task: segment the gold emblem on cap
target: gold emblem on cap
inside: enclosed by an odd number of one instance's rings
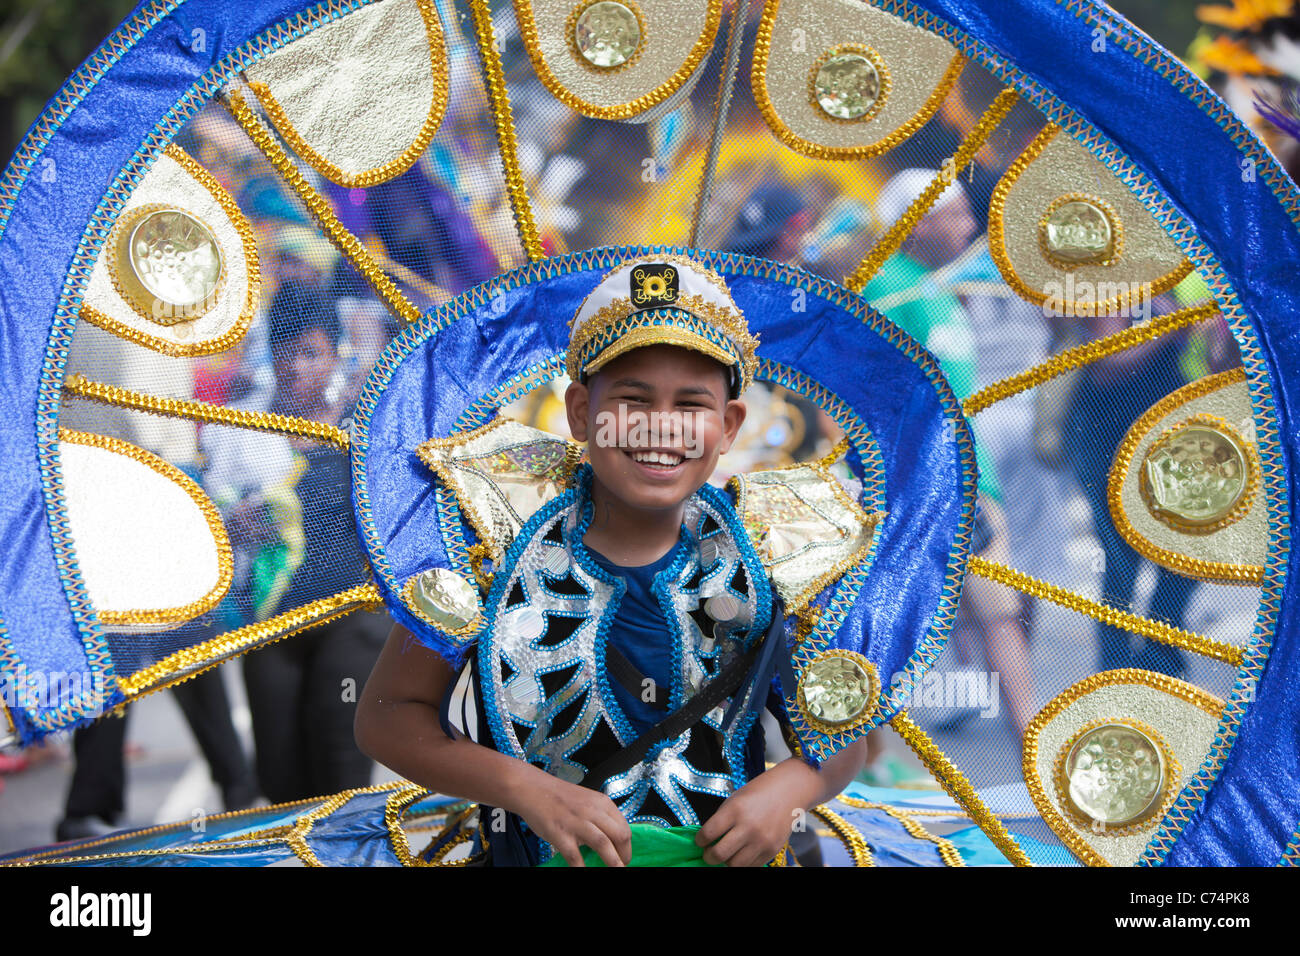
[[[640,12],[632,2],[599,1],[577,6],[571,15],[568,33],[573,50],[579,63],[604,72],[626,67],[635,60],[641,47],[644,31]]]
[[[830,734],[841,733],[867,722],[875,711],[880,687],[875,668],[862,654],[846,650],[832,649],[821,653],[804,671],[798,686],[798,705],[807,722],[821,732]]]
[[[169,326],[198,318],[214,304],[224,278],[224,261],[220,247],[212,230],[194,215],[182,209],[161,204],[151,204],[134,210],[115,226],[111,249],[110,269],[118,291],[138,314],[160,325]]]
[[[1070,270],[1080,266],[1109,266],[1117,261],[1123,249],[1123,228],[1117,213],[1111,205],[1100,198],[1081,193],[1070,193],[1059,197],[1050,204],[1039,223],[1039,247],[1045,258],[1059,269]]]
[[[1142,497],[1152,515],[1177,531],[1194,534],[1206,534],[1233,523],[1248,513],[1259,482],[1259,465],[1254,447],[1223,419],[1209,414],[1198,414],[1164,431],[1150,446],[1144,459],[1140,479]]]
[[[447,568],[433,568],[421,572],[408,579],[403,589],[403,599],[408,608],[420,619],[453,636],[461,636],[471,632],[477,627],[481,616],[481,605],[477,590],[468,580]]]
[[[1055,767],[1056,788],[1063,807],[1076,823],[1096,832],[1117,835],[1134,832],[1166,810],[1174,795],[1174,782],[1179,778],[1181,770],[1168,745],[1156,730],[1145,724],[1129,718],[1104,718],[1085,725],[1061,748]]]
[[[841,44],[825,52],[811,67],[809,75],[809,88],[812,104],[830,119],[842,122],[865,122],[874,117],[884,105],[889,89],[889,75],[883,60],[875,50],[862,44]]]

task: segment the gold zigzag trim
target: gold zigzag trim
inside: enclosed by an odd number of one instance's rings
[[[1000,380],[969,396],[963,403],[963,413],[969,417],[1000,401],[1042,384],[1066,372],[1159,337],[1206,320],[1219,314],[1219,307],[1212,303],[1192,306],[1152,319],[1148,324],[1130,327],[1105,337],[1070,348],[1023,372]]]
[[[890,722],[891,726],[913,750],[944,788],[970,815],[973,820],[1010,862],[1017,866],[1033,866],[1032,862],[999,819],[990,812],[965,776],[910,717],[906,710],[900,710]]]
[[[352,262],[380,298],[399,319],[410,324],[420,318],[421,312],[397,287],[372,258],[361,241],[340,222],[327,201],[307,180],[271,132],[257,117],[237,89],[228,88],[224,102],[228,110],[276,171],[293,190],[305,205],[327,239]]]
[[[811,812],[825,821],[846,846],[850,853],[855,867],[872,867],[876,866],[868,845],[857,829],[841,816],[824,805],[813,808]]]
[[[945,864],[950,867],[965,867],[966,863],[957,848],[952,842],[931,833],[913,816],[926,811],[913,811],[907,812],[887,804],[869,801],[842,793],[837,799],[848,806],[866,809],[878,809],[898,820],[907,832],[915,838],[935,843],[939,853]]]
[[[349,173],[327,159],[311,146],[294,126],[267,84],[250,81],[249,86],[273,124],[295,152],[311,166],[336,184],[353,188],[367,188],[386,181],[408,170],[428,148],[441,123],[449,95],[448,66],[442,30],[434,0],[416,0],[423,21],[429,48],[433,90],[429,112],[416,137],[397,157],[375,168],[357,173]]]
[[[951,158],[951,165],[946,161],[931,183],[896,222],[877,240],[852,275],[846,277],[844,285],[855,293],[860,293],[883,265],[901,246],[903,242],[942,194],[955,180],[955,176],[971,163],[980,149],[1020,97],[1014,90],[1008,88],[999,93]]]
[[[363,584],[315,601],[259,622],[230,631],[191,647],[182,649],[120,681],[118,685],[129,700],[190,678],[227,659],[256,647],[291,635],[305,629],[327,623],[360,609],[378,605],[383,600],[375,584]]]
[[[175,466],[147,450],[113,437],[61,428],[58,434],[61,442],[103,449],[134,460],[146,466],[179,487],[199,508],[212,535],[217,557],[218,570],[216,583],[204,596],[182,606],[163,609],[136,609],[121,611],[95,610],[100,623],[108,626],[139,625],[178,625],[200,616],[217,605],[229,589],[233,575],[233,555],[227,533],[219,512],[208,496],[196,482]]]
[[[521,243],[530,260],[535,261],[545,258],[546,254],[542,246],[518,158],[517,141],[500,54],[492,26],[491,15],[487,0],[468,0],[474,23],[477,44],[482,58],[484,77],[495,125],[505,181],[516,227]]]
[[[270,413],[245,411],[188,399],[179,399],[143,393],[87,379],[76,372],[64,379],[63,391],[70,396],[107,405],[123,407],[159,415],[260,431],[288,434],[332,445],[346,451],[350,444],[350,434],[332,425],[301,418]]]
[[[1042,581],[1009,567],[972,555],[968,563],[968,572],[1009,587],[1033,597],[1053,603],[1089,617],[1101,623],[1120,627],[1136,635],[1181,648],[1239,667],[1244,655],[1244,649],[1160,622],[1145,618],[1087,598],[1061,587]]]

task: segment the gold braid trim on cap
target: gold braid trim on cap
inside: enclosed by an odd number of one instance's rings
[[[434,0],[416,0],[424,25],[429,49],[433,91],[428,115],[413,141],[395,158],[375,168],[357,173],[349,173],[327,159],[311,146],[294,126],[268,85],[262,82],[249,81],[249,86],[268,117],[292,149],[312,167],[337,185],[353,188],[367,188],[387,181],[408,170],[428,148],[441,123],[449,97],[448,66],[441,25]]]
[[[860,293],[889,258],[894,255],[919,222],[930,210],[938,199],[955,181],[955,176],[973,161],[978,152],[1020,97],[1015,91],[1008,88],[999,93],[949,160],[945,162],[932,181],[903,214],[874,244],[853,274],[845,278],[844,285],[853,292]]]
[[[119,439],[102,435],[59,428],[59,442],[103,449],[134,460],[151,469],[181,489],[199,509],[213,538],[218,566],[217,581],[207,594],[183,606],[163,609],[137,609],[122,611],[96,610],[96,616],[101,624],[108,626],[141,625],[178,625],[203,615],[217,605],[228,591],[233,577],[233,555],[227,533],[219,512],[208,496],[196,482],[174,465],[149,451]]]
[[[742,393],[752,383],[757,366],[755,354],[759,342],[749,331],[743,315],[736,309],[719,305],[694,294],[686,294],[678,297],[677,301],[662,308],[680,310],[721,331],[730,339],[736,358],[722,364],[735,364],[739,366]],[[619,298],[593,313],[574,331],[566,357],[566,370],[573,381],[579,381],[588,364],[600,354],[584,357],[583,353],[592,340],[626,324],[627,332],[643,326],[635,320],[640,312],[653,310],[636,310],[628,298]],[[665,334],[663,343],[681,345],[697,341],[710,347],[705,353],[716,359],[717,345],[690,330],[675,327],[670,323],[663,326],[664,330],[676,328],[679,335],[671,339]]]
[[[349,433],[335,426],[307,419],[264,412],[251,412],[188,399],[181,399],[152,395],[86,379],[77,372],[66,377],[62,387],[66,394],[80,399],[165,416],[260,431],[292,435],[348,450],[350,443]]]
[[[266,620],[230,631],[191,647],[182,649],[154,664],[137,671],[118,683],[127,698],[134,698],[188,679],[228,659],[253,648],[338,619],[357,610],[373,608],[381,604],[382,598],[375,584],[363,584],[279,614]]]
[[[1089,617],[1103,624],[1119,627],[1136,635],[1177,647],[1238,667],[1244,658],[1244,649],[1160,622],[1145,618],[1087,598],[1061,587],[1042,581],[1009,567],[972,555],[968,562],[968,572],[1014,589],[1030,596],[1053,603]]]
[[[402,322],[411,323],[420,318],[421,312],[400,290],[375,262],[361,241],[340,222],[328,202],[307,180],[268,128],[259,120],[237,89],[227,88],[224,102],[227,109],[285,182],[294,190],[326,237],[354,266],[364,277],[381,300]]]
[[[969,417],[1000,401],[1042,384],[1066,372],[1159,337],[1212,318],[1219,314],[1219,307],[1212,302],[1188,307],[1152,319],[1149,323],[1132,326],[1107,336],[1069,348],[1024,372],[1002,379],[971,395],[962,403],[963,413]]]
[[[1017,866],[1033,866],[1032,862],[999,819],[990,812],[965,776],[916,724],[905,710],[900,710],[889,723],[912,749],[952,798],[967,811],[973,820],[1010,862]]]
[[[1246,382],[1244,368],[1238,367],[1194,381],[1169,394],[1154,405],[1135,422],[1117,450],[1108,485],[1108,502],[1113,524],[1125,541],[1142,556],[1164,567],[1186,576],[1223,583],[1257,585],[1263,582],[1265,568],[1261,566],[1207,561],[1162,548],[1138,532],[1131,522],[1123,505],[1122,495],[1123,477],[1129,470],[1141,440],[1158,422],[1182,405],[1230,385]],[[1248,495],[1243,495],[1243,501],[1249,500],[1253,504],[1258,487],[1253,481]],[[1236,659],[1228,662],[1238,665],[1244,652],[1238,649]],[[1256,458],[1258,454],[1253,443],[1248,443]]]

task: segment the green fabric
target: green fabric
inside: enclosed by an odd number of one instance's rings
[[[704,863],[702,856],[704,849],[696,845],[695,840],[699,827],[693,826],[666,828],[644,823],[631,823],[630,827],[632,839],[632,857],[630,865],[636,867],[707,867],[719,865]],[[583,847],[583,859],[587,866],[604,866],[603,861],[590,849]],[[569,864],[557,854],[541,866],[565,867]]]
[[[918,287],[925,293],[880,311],[935,355],[959,402],[976,392],[978,386],[976,348],[968,317],[958,297],[929,278],[929,268],[901,252],[888,259],[863,291],[864,297],[874,305],[878,301]],[[980,473],[979,491],[996,501],[1001,501],[1001,494],[992,460],[980,442],[976,441],[976,458]]]

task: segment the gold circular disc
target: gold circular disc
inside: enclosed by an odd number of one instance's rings
[[[862,655],[851,651],[831,650],[820,654],[804,671],[798,686],[798,699],[801,710],[813,726],[834,733],[843,732],[866,721],[874,711],[879,691],[879,682],[873,665]]]
[[[1256,468],[1246,442],[1227,422],[1210,415],[1198,415],[1165,431],[1149,448],[1142,465],[1141,488],[1144,501],[1153,516],[1178,530],[1202,533],[1218,529],[1240,518],[1249,507],[1249,495],[1255,482]]]
[[[451,633],[462,631],[476,622],[479,616],[479,600],[477,590],[466,579],[447,568],[433,568],[421,572],[410,579],[406,587],[406,602],[416,614],[442,630]]]
[[[837,47],[824,54],[811,68],[809,83],[812,101],[827,116],[834,120],[848,122],[864,121],[874,116],[883,105],[888,86],[883,62],[875,52],[867,47],[855,44]]]
[[[157,205],[139,208],[118,226],[113,271],[119,290],[138,313],[158,324],[168,326],[193,320],[204,313],[213,303],[224,277],[224,260],[215,235],[201,220],[179,208]]]
[[[1057,267],[1067,269],[1083,265],[1111,265],[1121,252],[1121,229],[1117,216],[1108,204],[1096,198],[1080,194],[1069,194],[1054,200],[1040,221],[1039,243],[1044,256]]]
[[[636,12],[626,4],[610,0],[599,0],[580,9],[573,30],[573,42],[578,52],[590,65],[602,69],[610,69],[622,66],[632,59],[642,40],[642,27]]]
[[[1166,743],[1151,727],[1123,718],[1090,723],[1064,745],[1057,759],[1056,772],[1058,791],[1067,811],[1081,824],[1102,830],[1132,827],[1146,823],[1162,810],[1171,795],[1177,767]]]

